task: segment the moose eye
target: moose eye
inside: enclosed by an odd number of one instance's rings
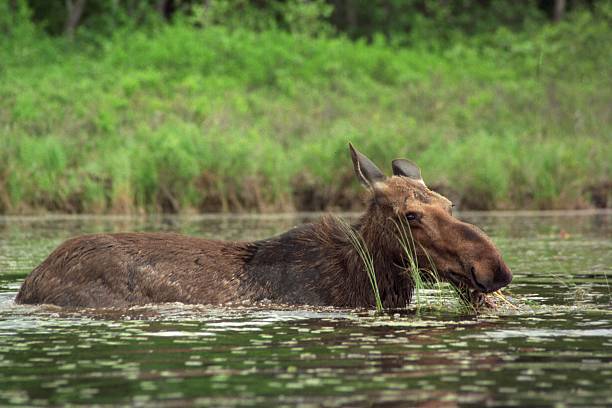
[[[407,216],[405,216],[408,221],[414,221],[418,219],[418,214],[413,212],[410,212],[405,215]]]

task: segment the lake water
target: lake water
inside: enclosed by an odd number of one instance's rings
[[[459,217],[479,225],[494,239],[514,273],[514,282],[504,292],[513,306],[478,314],[429,309],[378,316],[370,311],[281,307],[235,308],[170,304],[121,310],[63,310],[55,307],[14,305],[13,300],[24,277],[64,239],[82,233],[120,231],[175,231],[208,238],[255,239],[278,233],[317,215],[159,217],[147,218],[107,217],[64,217],[0,218],[0,405],[37,405],[94,404],[149,406],[326,406],[446,406],[612,406],[612,212],[528,213],[465,213]]]

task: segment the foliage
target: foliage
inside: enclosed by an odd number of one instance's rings
[[[248,0],[211,0],[203,4],[189,4],[188,11],[189,20],[197,25],[203,26],[220,25],[230,29],[245,29],[260,31],[280,29],[294,33],[314,36],[329,35],[334,30],[326,20],[334,9],[323,0],[315,0],[306,2],[297,0],[283,1],[274,0],[267,2],[266,7],[261,7]]]
[[[339,31],[354,39],[365,38],[371,40],[381,33],[396,43],[433,46],[453,43],[469,37],[481,37],[502,28],[516,32],[540,25],[553,18],[556,0],[520,2],[457,0],[451,1],[429,0],[187,0],[87,0],[77,24],[84,30],[97,33],[106,36],[123,27],[144,27],[157,24],[163,20],[174,21],[188,15],[204,26],[214,24],[227,27],[257,30],[280,29],[299,33],[319,34]],[[49,1],[45,0],[8,0],[13,3],[20,2],[28,5],[33,12],[33,21],[50,33],[56,35],[64,32],[70,5],[84,0]],[[563,7],[570,12],[592,9],[608,3],[603,0],[572,0]]]
[[[28,7],[6,12],[8,2],[0,2],[0,81],[0,213],[23,213],[42,209],[73,212],[303,210],[359,207],[357,183],[353,182],[347,146],[349,139],[380,164],[400,155],[420,163],[427,182],[467,209],[589,207],[591,194],[605,195],[611,179],[610,72],[610,6],[600,5],[595,12],[577,11],[561,22],[515,32],[503,27],[491,34],[473,35],[441,47],[422,46],[400,47],[380,36],[371,43],[306,31],[310,24],[295,23],[295,31],[274,27],[244,28],[223,18],[193,25],[197,14],[176,18],[174,23],[122,28],[103,36],[86,27],[73,39],[49,36],[31,23]],[[321,1],[315,13],[328,13]]]

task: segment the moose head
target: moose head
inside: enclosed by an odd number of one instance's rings
[[[406,255],[398,238],[398,225],[403,225],[408,228],[412,242],[412,250],[421,265],[435,268],[439,278],[450,282],[460,288],[478,293],[487,293],[495,291],[509,284],[512,279],[512,272],[504,262],[499,251],[488,236],[481,229],[453,217],[451,201],[428,188],[422,178],[420,169],[411,161],[404,159],[397,159],[392,161],[393,176],[388,177],[370,160],[351,145],[349,145],[355,173],[360,182],[370,191],[368,210],[360,220],[360,231],[371,247],[375,257],[381,262],[392,262],[397,265],[406,264]]]

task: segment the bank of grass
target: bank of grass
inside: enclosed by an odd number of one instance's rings
[[[97,213],[207,211],[277,211],[359,207],[359,187],[353,179],[347,146],[349,140],[382,166],[389,168],[391,158],[406,157],[418,162],[429,185],[437,187],[464,207],[473,209],[548,208],[575,208],[610,202],[610,192],[612,145],[609,28],[590,20],[588,35],[557,27],[543,29],[534,37],[498,33],[493,45],[466,42],[446,49],[396,48],[378,40],[371,44],[339,38],[314,38],[277,31],[254,32],[213,27],[198,30],[183,23],[133,32],[121,32],[109,39],[97,39],[95,46],[84,37],[71,41],[46,36],[33,30],[0,39],[0,213],[51,211]]]

